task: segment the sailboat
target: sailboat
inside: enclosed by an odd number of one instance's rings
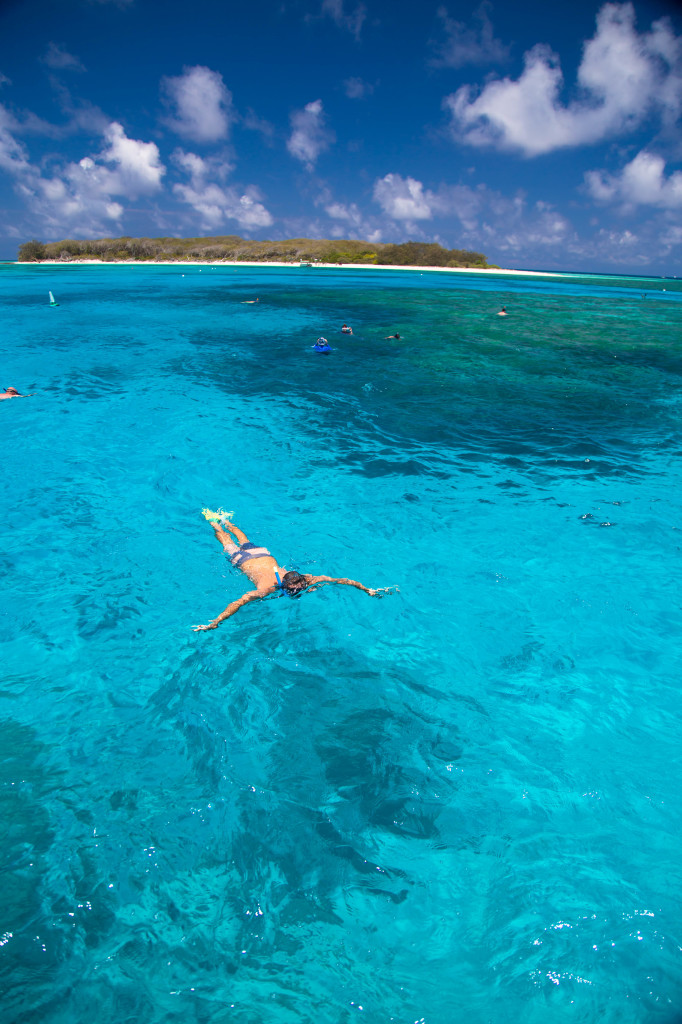
[[[54,307],[59,305],[60,304],[55,301],[52,291],[49,291],[49,298],[50,300],[49,305]]]

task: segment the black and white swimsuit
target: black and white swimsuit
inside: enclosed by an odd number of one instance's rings
[[[245,542],[229,555],[231,563],[236,567],[241,568],[244,562],[250,559],[265,557],[273,557],[267,548],[255,544],[250,542]]]

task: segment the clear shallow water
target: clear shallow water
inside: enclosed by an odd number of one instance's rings
[[[316,1022],[511,1022],[678,1022],[682,1011],[680,833],[680,453],[682,287],[675,282],[622,279],[500,279],[436,274],[230,268],[8,267],[0,269],[4,381],[37,396],[0,405],[3,470],[0,734],[0,977],[4,1020],[27,1022]],[[398,584],[401,591],[379,602],[346,587],[246,608],[213,633],[192,633],[245,589],[198,512],[203,504],[236,510],[235,521],[291,567],[360,579],[369,586]],[[309,349],[321,332],[335,348],[329,357]],[[344,319],[357,331],[349,340],[337,331]],[[49,287],[62,305],[46,306]]]

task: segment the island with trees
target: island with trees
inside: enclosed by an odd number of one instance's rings
[[[18,262],[98,260],[105,262],[228,262],[263,262],[414,266],[456,268],[495,269],[482,253],[461,249],[447,249],[438,244],[410,241],[403,243],[370,243],[359,240],[337,240],[301,238],[276,241],[247,240],[236,235],[190,238],[163,237],[159,238],[135,238],[129,237],[54,241],[45,243],[33,239],[19,246]]]

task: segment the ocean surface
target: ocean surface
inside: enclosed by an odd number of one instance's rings
[[[0,405],[3,587],[0,599],[0,994],[3,1024],[526,1024],[677,1024],[682,1018],[681,548],[682,544],[682,281],[589,277],[546,278],[292,268],[8,265],[0,268],[1,383],[36,395]],[[247,588],[199,512],[204,505],[234,510],[234,522],[288,567],[395,589],[380,600],[346,586],[252,604],[212,632],[194,633]],[[319,334],[331,341],[329,356],[311,350]]]

